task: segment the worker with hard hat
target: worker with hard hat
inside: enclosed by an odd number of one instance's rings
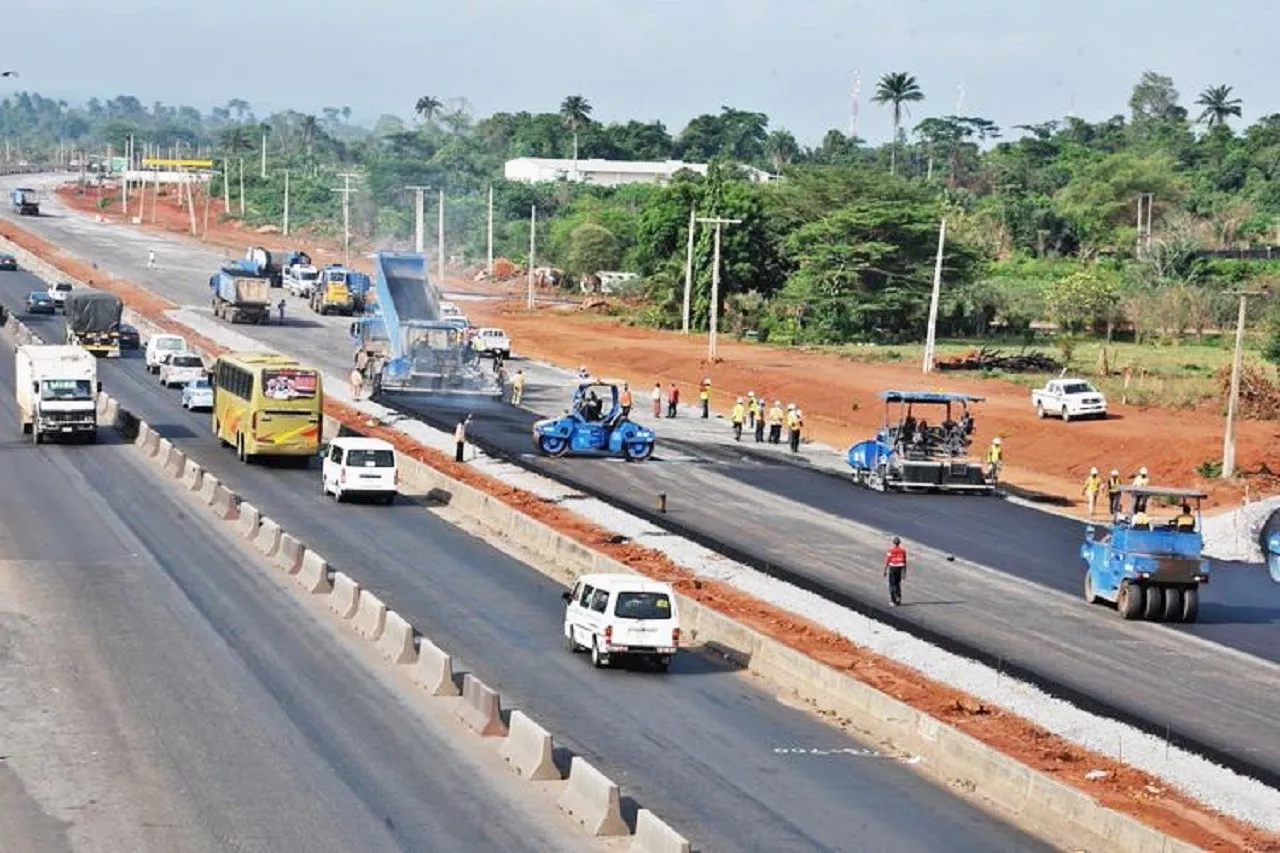
[[[731,413],[731,422],[735,442],[740,440],[746,415],[746,409],[743,398],[738,397]]]
[[[797,408],[792,413],[789,429],[789,442],[791,453],[798,453],[800,447],[803,424],[803,411]]]
[[[755,400],[755,407],[756,409],[753,426],[754,437],[756,443],[763,443],[765,436],[765,397],[762,395]]]
[[[906,551],[901,545],[900,537],[894,536],[892,540],[892,546],[887,550],[884,568],[884,576],[888,579],[890,600],[893,607],[899,606],[902,600],[901,587],[902,580],[907,570],[907,556]]]
[[[1112,469],[1105,484],[1106,491],[1109,503],[1109,514],[1113,517],[1120,513],[1121,505],[1121,496],[1120,489],[1122,485],[1122,480],[1117,469]]]
[[[1083,494],[1086,500],[1088,514],[1091,518],[1095,515],[1096,503],[1098,495],[1102,487],[1102,481],[1097,467],[1091,467],[1089,474],[1085,480],[1083,488]]]
[[[701,384],[699,397],[701,408],[701,416],[704,420],[709,418],[709,407],[711,380],[707,376]]]
[[[1140,488],[1148,486],[1150,483],[1147,467],[1140,467],[1138,471],[1134,476],[1131,482],[1131,486]],[[1135,513],[1145,513],[1148,495],[1134,495],[1134,509]]]
[[[756,422],[760,412],[759,407],[759,403],[753,391],[749,391],[747,397],[746,408],[747,428],[754,431]]]
[[[784,422],[785,414],[780,400],[775,400],[773,406],[768,413],[769,427],[769,443],[777,445],[780,441],[782,426]]]
[[[987,470],[988,478],[993,482],[997,480],[1002,464],[1003,453],[1002,444],[1002,440],[999,436],[995,436],[992,440],[987,452]]]

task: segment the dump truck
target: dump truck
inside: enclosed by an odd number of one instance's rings
[[[81,438],[90,442],[95,441],[97,428],[96,396],[100,388],[95,357],[83,347],[51,345],[24,345],[16,348],[15,361],[16,400],[22,434],[31,434],[36,445],[50,438]]]
[[[36,190],[29,188],[16,188],[11,191],[11,200],[13,212],[22,215],[38,216],[40,212],[38,194]]]
[[[350,316],[356,313],[356,297],[352,290],[352,271],[339,265],[330,265],[321,269],[310,299],[310,305],[313,311],[322,315],[335,314]]]
[[[97,356],[120,357],[119,327],[122,317],[123,305],[119,297],[101,290],[82,288],[67,292],[64,302],[66,344],[81,347]]]
[[[210,278],[209,285],[211,290],[213,311],[215,316],[233,323],[252,323],[265,324],[269,321],[271,296],[270,292],[271,282],[269,276],[250,270],[245,265],[226,266]]]

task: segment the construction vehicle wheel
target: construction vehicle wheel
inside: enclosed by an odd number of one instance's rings
[[[1159,621],[1163,618],[1165,610],[1165,589],[1160,586],[1148,586],[1145,591],[1144,607],[1142,618],[1147,621]]]
[[[569,449],[569,445],[568,440],[560,437],[543,435],[538,438],[538,447],[539,451],[548,456],[557,457],[563,456]]]
[[[1123,619],[1130,620],[1141,618],[1144,609],[1145,599],[1143,587],[1124,579],[1121,583],[1116,599],[1118,611]]]
[[[647,460],[652,454],[654,450],[654,444],[645,442],[634,441],[623,444],[623,451],[625,459],[630,462],[641,462]]]
[[[1197,621],[1198,613],[1198,589],[1194,588],[1188,588],[1182,591],[1182,609],[1181,622],[1190,624]]]
[[[1084,581],[1084,598],[1087,603],[1094,604],[1099,600],[1093,589],[1091,573],[1086,569]]]
[[[1162,616],[1162,621],[1173,623],[1181,621],[1184,600],[1182,589],[1177,587],[1166,587],[1164,591],[1164,608]]]

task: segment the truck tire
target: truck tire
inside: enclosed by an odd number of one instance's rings
[[[1116,598],[1117,609],[1123,619],[1128,620],[1140,619],[1144,609],[1145,599],[1143,588],[1139,585],[1132,583],[1128,580],[1123,580],[1120,585]]]
[[[1164,592],[1164,611],[1161,620],[1171,623],[1181,622],[1184,603],[1183,590],[1178,587],[1165,587]]]
[[[1165,589],[1160,586],[1154,586],[1145,587],[1144,608],[1142,618],[1146,621],[1159,621],[1163,618],[1165,610]]]
[[[1046,413],[1041,403],[1037,403],[1036,408],[1036,414],[1039,419],[1046,419]]]
[[[1060,414],[1063,423],[1068,423],[1071,418],[1070,414],[1065,404],[1062,406]]]
[[[1198,614],[1198,589],[1194,588],[1183,589],[1181,622],[1189,624],[1197,622]]]

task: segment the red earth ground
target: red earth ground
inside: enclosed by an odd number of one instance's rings
[[[810,656],[958,728],[998,750],[1168,834],[1209,850],[1280,851],[1280,834],[1264,832],[1224,815],[1115,760],[1082,749],[1023,719],[985,705],[966,694],[928,680],[914,670],[860,648],[843,637],[794,614],[747,596],[722,583],[698,579],[661,553],[632,544],[616,542],[613,533],[533,495],[482,475],[437,451],[418,445],[394,430],[369,424],[358,412],[334,401],[326,401],[325,412],[350,426],[390,439],[400,450],[595,549],[621,561],[643,574],[673,582],[682,592]],[[183,334],[210,355],[224,351],[214,342],[182,327],[163,314],[175,306],[134,283],[105,276],[49,243],[7,223],[0,223],[0,233],[75,278],[119,294],[130,306],[162,328]],[[1100,779],[1085,779],[1090,770],[1104,770],[1109,775]],[[841,726],[856,726],[856,721],[836,720]]]

